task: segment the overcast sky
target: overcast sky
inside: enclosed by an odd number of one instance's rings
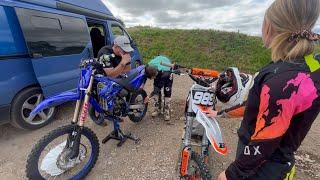
[[[127,27],[141,25],[165,28],[172,28],[193,29],[197,28],[202,29],[216,29],[230,31],[238,31],[253,35],[261,35],[261,26],[263,19],[264,13],[267,8],[274,0],[199,0],[195,1],[179,0],[103,0],[107,5],[114,15],[123,19]],[[320,33],[320,23],[318,23],[315,30]]]

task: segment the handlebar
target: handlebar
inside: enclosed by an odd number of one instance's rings
[[[97,59],[85,59],[80,62],[80,67],[85,67],[97,61],[95,60]]]
[[[212,82],[210,82],[210,83],[196,76],[205,77],[209,77],[211,78],[218,79],[219,76],[219,72],[214,70],[197,68],[187,68],[183,66],[175,64],[171,64],[163,62],[160,62],[160,65],[172,68],[171,72],[176,74],[180,76],[181,72],[179,69],[185,69],[187,74],[188,74],[191,79],[198,84],[206,87],[210,87]]]
[[[161,61],[160,64],[160,65],[165,66],[170,68],[174,68],[174,64],[166,63]]]
[[[113,54],[107,55],[105,54],[101,56],[102,57],[96,58],[86,59],[81,61],[80,66],[80,67],[84,67],[90,65],[94,63],[99,63],[104,67],[106,67],[106,63],[110,61],[110,59],[115,57],[115,55]]]

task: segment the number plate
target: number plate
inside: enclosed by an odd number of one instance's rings
[[[193,103],[197,105],[212,106],[214,103],[214,98],[215,94],[211,92],[203,91],[198,91],[194,90],[192,91],[193,99]]]

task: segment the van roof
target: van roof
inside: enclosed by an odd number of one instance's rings
[[[115,19],[113,15],[107,6],[102,2],[104,0],[16,0],[19,1],[35,4],[37,5],[49,7],[66,11],[84,15],[102,17]]]

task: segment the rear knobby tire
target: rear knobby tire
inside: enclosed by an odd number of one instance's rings
[[[60,127],[52,131],[48,134],[40,139],[37,144],[35,144],[31,152],[28,157],[26,167],[26,175],[28,179],[44,179],[41,175],[39,171],[38,163],[41,153],[47,145],[55,139],[63,135],[71,133],[74,129],[75,125],[68,125],[66,126]],[[92,158],[89,165],[84,169],[82,169],[76,176],[78,177],[75,179],[81,179],[85,177],[92,169],[96,163],[97,160],[99,155],[99,143],[98,139],[96,135],[92,130],[87,127],[83,127],[81,134],[82,135],[86,136],[88,140],[89,140],[92,147],[92,154],[90,158]]]
[[[89,114],[89,116],[94,123],[100,126],[107,126],[107,120],[105,119],[100,118],[100,113],[97,117],[95,109],[94,110],[93,106],[90,106],[88,114]]]
[[[145,107],[143,111],[140,116],[136,116],[135,114],[129,114],[128,116],[131,121],[135,123],[137,123],[141,121],[144,117],[146,114],[148,106],[149,105],[145,104]],[[145,90],[141,89],[133,93],[131,97],[130,104],[135,104],[135,100],[138,95],[141,95],[143,99],[143,102],[147,96],[147,92],[146,94]]]

